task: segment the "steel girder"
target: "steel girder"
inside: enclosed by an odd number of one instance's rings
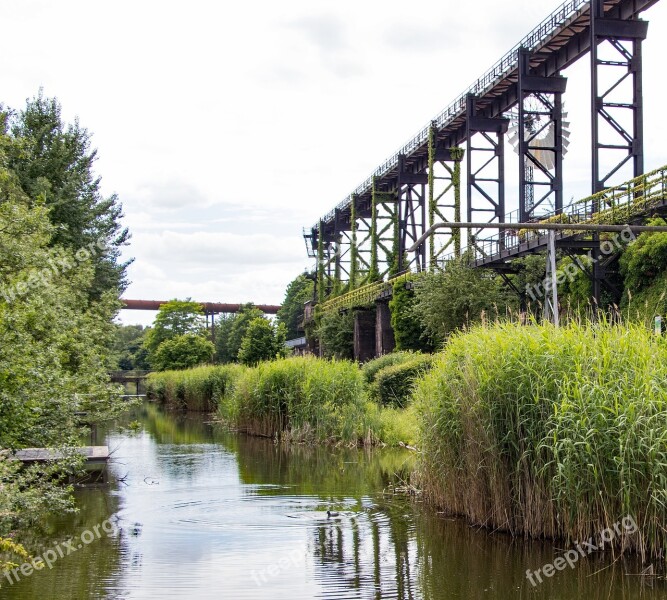
[[[398,176],[396,186],[398,218],[398,242],[396,262],[393,274],[410,269],[420,271],[426,269],[426,244],[422,244],[414,253],[408,253],[407,249],[413,246],[426,230],[426,186],[429,176],[425,173],[414,173],[407,169],[405,163],[405,157],[399,156]]]
[[[592,192],[595,193],[613,185],[613,178],[617,176],[624,180],[624,168],[630,163],[633,178],[644,172],[643,145],[642,48],[642,42],[647,36],[648,22],[639,19],[627,20],[611,18],[605,14],[604,0],[591,0],[590,36],[592,144]],[[594,254],[593,278],[593,298],[599,304],[606,275],[597,250]],[[594,213],[606,207],[593,206]]]
[[[519,167],[519,222],[527,222],[535,220],[547,212],[561,212],[563,204],[562,164],[564,151],[562,97],[566,89],[567,79],[561,76],[542,77],[531,74],[530,65],[531,53],[522,48],[519,52],[518,85],[518,120],[517,124]]]
[[[505,222],[505,213],[504,137],[509,127],[509,118],[489,118],[477,116],[476,96],[469,94],[466,101],[466,137],[468,149],[467,156],[467,218],[469,222]],[[480,231],[469,231],[469,244],[471,247]]]
[[[378,281],[397,271],[399,228],[399,212],[396,192],[384,186],[381,188],[377,180],[373,180],[371,207],[371,243],[370,266],[368,278],[368,283]]]
[[[458,148],[452,148],[443,140],[438,140],[436,127],[432,124],[429,133],[428,166],[428,226],[431,227],[439,222],[461,222],[461,162],[465,152]],[[429,237],[429,267],[432,269],[436,267],[439,259],[443,258],[447,250],[453,250],[454,256],[459,257],[461,252],[461,235],[459,229],[452,230],[438,229]]]

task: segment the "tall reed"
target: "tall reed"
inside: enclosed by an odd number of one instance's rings
[[[230,392],[233,385],[245,368],[239,365],[232,364],[217,366],[205,366],[179,371],[168,371],[152,373],[148,376],[147,385],[147,395],[157,400],[161,403],[171,408],[184,409],[195,411],[209,412],[217,409],[223,397]]]
[[[283,360],[262,363],[255,368],[247,370],[238,380],[225,408],[227,416],[240,428],[254,434],[323,441],[340,441],[348,443],[357,443],[369,440],[371,423],[363,391],[361,372],[356,364],[345,361],[327,361],[311,357],[296,357]]]
[[[428,498],[450,513],[467,516],[470,521],[517,534],[586,540],[629,514],[639,524],[639,533],[623,537],[621,544],[656,555],[667,542],[667,344],[643,326],[603,324],[572,324],[558,329],[548,324],[523,326],[511,323],[478,326],[454,336],[429,373],[418,383],[415,400],[420,422],[421,458],[417,474]]]

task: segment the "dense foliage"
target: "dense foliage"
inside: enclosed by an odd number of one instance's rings
[[[285,326],[281,323],[276,327],[270,321],[263,317],[259,317],[251,321],[243,338],[238,355],[239,362],[245,365],[254,366],[260,362],[274,359],[285,354]]]
[[[228,363],[237,362],[239,358],[239,353],[243,339],[250,324],[255,318],[263,318],[263,313],[257,308],[253,304],[249,303],[241,307],[239,313],[221,315],[216,323],[216,362],[223,363]]]
[[[433,366],[433,356],[416,354],[410,360],[385,367],[378,372],[370,388],[371,396],[385,406],[392,406],[400,408],[406,407],[411,399],[416,381]]]
[[[304,275],[300,275],[288,285],[285,293],[285,297],[277,314],[278,322],[285,324],[287,339],[293,339],[303,335],[303,330],[300,325],[304,311],[304,304],[308,301],[313,299],[314,288],[314,284],[313,280],[308,278]]]
[[[109,385],[106,371],[115,331],[112,319],[120,306],[118,295],[124,284],[125,265],[118,263],[118,252],[128,235],[118,225],[120,210],[115,199],[104,200],[99,196],[98,183],[91,170],[94,153],[89,152],[89,135],[77,126],[66,127],[61,123],[58,103],[38,97],[21,113],[11,115],[11,134],[3,119],[0,134],[0,486],[0,548],[12,550],[2,538],[24,524],[40,522],[47,512],[73,509],[70,487],[61,484],[81,461],[76,456],[36,470],[17,472],[15,464],[8,460],[8,451],[28,447],[76,447],[86,430],[79,417],[84,412],[87,422],[97,423],[114,417],[128,405],[120,400],[118,389]]]
[[[474,269],[468,266],[466,257],[449,261],[444,271],[438,271],[423,274],[415,283],[415,298],[414,311],[426,332],[437,345],[442,345],[450,334],[464,327],[480,321],[484,314],[495,316],[499,314],[505,315],[506,307],[516,307],[517,301],[516,294],[504,286],[494,274],[482,269]]]
[[[163,341],[152,355],[151,364],[154,369],[160,371],[175,369],[187,369],[202,364],[211,362],[215,351],[213,343],[204,336],[198,333],[186,333]]]
[[[663,273],[667,268],[667,233],[642,233],[637,239],[626,248],[620,260],[620,269],[624,278],[626,290],[633,294],[638,292],[650,285],[654,279]],[[665,225],[665,221],[661,219],[655,219],[649,224],[656,225]]]
[[[392,297],[389,303],[391,314],[391,325],[393,330],[397,350],[429,351],[431,346],[423,326],[415,310],[415,295],[413,290],[408,288],[404,281],[394,283]]]
[[[320,345],[323,356],[329,358],[348,359],[352,359],[354,354],[354,345],[353,341],[354,333],[354,315],[352,311],[340,313],[333,311],[322,314],[318,318],[316,336],[319,340]]]
[[[116,325],[114,338],[110,349],[109,364],[109,368],[113,370],[148,370],[150,367],[148,361],[148,352],[144,344],[144,339],[149,330],[140,325]]]

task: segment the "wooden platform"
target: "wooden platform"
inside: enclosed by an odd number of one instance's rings
[[[29,448],[16,451],[14,458],[26,464],[32,464],[56,460],[63,458],[63,453],[60,449],[38,448]],[[95,465],[106,464],[110,457],[108,446],[90,446],[77,448],[76,451],[85,457],[87,465]]]

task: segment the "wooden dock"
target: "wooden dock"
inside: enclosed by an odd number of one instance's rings
[[[47,462],[64,458],[63,451],[58,449],[40,448],[28,448],[16,451],[14,458],[26,464],[31,464]],[[76,451],[85,457],[87,466],[105,465],[110,458],[110,454],[108,446],[89,446],[77,448]]]

